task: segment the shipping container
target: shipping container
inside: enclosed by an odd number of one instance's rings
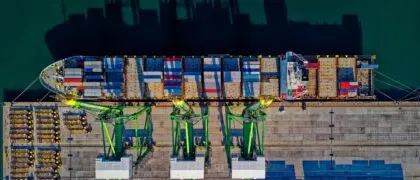
[[[90,89],[86,88],[85,88],[83,92],[84,94],[84,96],[91,97],[98,97],[102,95],[101,89],[97,88],[93,89],[89,88]]]
[[[223,77],[224,79],[225,84],[227,82],[241,82],[241,72],[239,71],[224,71]]]
[[[201,75],[184,75],[184,82],[201,82]]]
[[[194,57],[186,57],[184,61],[184,71],[185,73],[190,72],[199,72],[201,75],[202,69],[202,62],[201,58]]]
[[[367,69],[375,69],[379,68],[379,65],[377,64],[361,64],[360,68]]]
[[[241,96],[241,85],[240,81],[238,82],[232,82],[224,83],[224,89],[223,87],[224,94],[226,98],[240,98]]]
[[[280,87],[281,91],[279,91],[283,94],[287,94],[287,88],[288,90],[287,83],[287,61],[285,60],[281,60],[280,63]]]
[[[104,76],[102,75],[85,75],[84,78],[86,80],[103,80],[104,78]]]
[[[269,81],[267,82],[261,82],[261,95],[271,96],[275,96],[275,97],[279,96],[279,80],[277,79],[269,79]]]
[[[64,82],[66,83],[67,82],[82,82],[82,78],[64,78]]]
[[[163,67],[163,62],[162,58],[145,58],[144,66],[144,70],[147,71],[162,71]]]
[[[232,58],[228,57],[230,58],[223,58],[223,71],[240,71],[240,67],[239,69],[240,63],[239,58]]]
[[[216,57],[206,57],[208,58],[204,58],[203,63],[205,65],[220,65],[220,58]]]
[[[243,84],[243,96],[246,97],[259,97],[260,95],[260,82],[248,82],[244,81]]]
[[[337,67],[340,68],[349,68],[354,69],[356,66],[356,58],[354,57],[342,57],[338,58],[338,63]]]
[[[145,92],[145,96],[149,98],[163,98],[163,90],[164,88],[162,83],[157,83],[151,82],[153,83],[145,83],[145,88],[146,88]]]
[[[101,83],[99,82],[83,82],[83,86],[89,87],[87,86],[93,86],[100,87],[101,85]]]
[[[278,65],[278,59],[276,58],[261,58],[261,72],[271,72],[278,73],[278,69],[277,71]]]
[[[74,86],[74,87],[78,86],[82,86],[84,84],[81,82],[65,82],[64,81],[63,86],[71,87],[69,86]]]
[[[355,72],[353,68],[339,68],[338,71],[338,81],[354,81],[355,77],[354,71]]]
[[[81,68],[65,68],[64,70],[64,74],[67,75],[67,74],[78,75],[82,75],[82,73],[83,69]]]
[[[320,64],[318,63],[320,62],[315,62],[317,63],[305,63],[305,68],[312,69],[318,69]]]
[[[329,98],[336,97],[337,95],[337,59],[335,58],[319,58],[320,66],[318,74],[318,96],[324,98]]]
[[[124,82],[124,74],[119,72],[107,72],[106,75],[106,81],[109,82]]]
[[[201,92],[203,91],[201,83],[193,82],[185,82],[184,85],[185,88],[184,97],[188,99],[194,98],[192,99],[200,98],[201,96]]]
[[[252,74],[247,75],[243,75],[243,81],[246,82],[259,82],[260,80],[260,75],[258,74]]]

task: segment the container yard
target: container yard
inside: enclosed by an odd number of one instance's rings
[[[338,179],[414,179],[420,176],[420,160],[418,156],[420,109],[419,102],[388,101],[375,101],[374,79],[375,71],[379,67],[375,62],[376,56],[337,56],[303,55],[288,51],[280,56],[241,56],[219,55],[175,57],[163,56],[109,56],[105,57],[75,56],[58,61],[47,67],[40,74],[39,79],[42,85],[53,93],[54,102],[7,102],[3,104],[4,150],[3,179],[285,179],[289,180]]]
[[[169,57],[125,56],[105,57],[73,56],[57,62],[45,68],[40,75],[40,80],[45,87],[58,94],[71,94],[81,99],[113,100],[117,101],[128,100],[169,100],[174,97],[178,97],[188,100],[208,99],[229,100],[239,100],[252,99],[256,100],[264,96],[272,96],[276,101],[323,100],[340,100],[375,99],[373,82],[374,70],[379,67],[375,62],[376,56],[336,56],[302,55],[287,51],[284,55],[272,56],[245,56],[213,55],[198,57]]]
[[[264,111],[268,114],[265,121],[264,152],[266,162],[265,179],[313,179],[337,177],[348,178],[353,177],[387,179],[383,177],[398,179],[414,179],[420,176],[418,169],[420,166],[417,147],[420,142],[419,128],[420,112],[419,104],[415,102],[405,102],[397,104],[390,102],[306,102],[307,108],[302,110],[300,102],[282,102],[273,104]],[[12,179],[26,178],[49,179],[95,179],[95,163],[102,150],[101,124],[96,114],[83,110],[72,108],[60,102],[16,102],[12,104],[6,102],[3,107],[4,117],[4,173],[2,177]],[[153,131],[154,150],[138,166],[132,165],[132,179],[169,179],[171,175],[171,128],[171,103],[161,102],[152,107],[151,116]],[[209,164],[204,173],[204,179],[232,179],[232,171],[226,156],[223,129],[225,117],[218,114],[227,114],[221,103],[212,103],[209,107],[208,125],[210,146]],[[61,141],[49,143],[39,141],[37,137],[40,125],[49,123],[54,127],[54,121],[45,120],[44,116],[35,116],[42,111],[53,118],[56,111],[59,124]],[[17,142],[13,137],[16,124],[28,123],[31,119],[35,128],[32,132],[25,128],[27,137]],[[130,105],[126,103],[125,114],[136,112],[143,104]],[[92,104],[113,107],[124,104],[123,102],[97,102]],[[128,132],[135,127],[135,123],[128,123],[123,138],[130,138]],[[230,150],[231,154],[241,155],[241,146],[232,146]],[[135,155],[135,149],[127,149],[125,153]],[[138,116],[139,123],[143,123],[147,116]],[[239,123],[233,123],[232,127],[239,127]],[[113,131],[113,126],[108,126],[108,131]],[[240,134],[232,134],[232,139]],[[284,107],[283,111],[279,111],[279,107]],[[197,153],[204,152],[197,149]],[[198,128],[196,133],[201,134]]]

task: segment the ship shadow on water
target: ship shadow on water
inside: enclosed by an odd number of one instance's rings
[[[82,14],[63,15],[66,17],[63,23],[56,26],[47,32],[45,36],[46,43],[52,55],[56,60],[75,55],[181,55],[232,54],[236,55],[265,54],[281,54],[288,50],[304,54],[361,54],[362,44],[361,25],[356,15],[343,15],[341,24],[310,24],[306,22],[297,22],[288,20],[285,0],[263,0],[266,24],[252,24],[250,14],[240,13],[238,0],[207,0],[195,4],[192,0],[177,1],[165,0],[159,0],[159,11],[141,9],[139,0],[124,1],[118,0],[105,0],[105,8],[88,8],[86,16]],[[123,21],[123,8],[130,8],[133,21],[132,26]],[[177,15],[180,8],[187,14],[185,18],[179,19]]]

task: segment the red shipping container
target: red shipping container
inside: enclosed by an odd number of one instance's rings
[[[180,79],[183,77],[180,75],[164,75],[164,78],[167,79]]]
[[[350,83],[348,82],[340,82],[340,88],[345,89],[349,89],[350,87]]]
[[[292,92],[292,97],[296,97],[297,96],[297,92]]]
[[[315,69],[319,68],[319,62],[317,63],[309,63],[305,64],[305,67],[308,68],[315,68]]]
[[[64,82],[82,82],[82,78],[64,78]]]
[[[165,58],[164,62],[165,61],[167,62],[170,61],[181,61],[181,59],[179,58],[175,58],[171,57],[173,58]]]
[[[297,91],[297,89],[292,89],[292,93],[296,93]]]
[[[296,91],[300,92],[303,92],[303,87],[302,86],[298,86],[298,90]]]
[[[83,86],[77,86],[76,88],[79,90],[84,90],[86,88]]]
[[[205,89],[204,92],[213,93],[220,92],[220,89]]]

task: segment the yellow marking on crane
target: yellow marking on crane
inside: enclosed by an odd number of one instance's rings
[[[70,100],[65,101],[65,104],[69,106],[73,106],[76,105],[77,101],[76,101],[72,99]]]

